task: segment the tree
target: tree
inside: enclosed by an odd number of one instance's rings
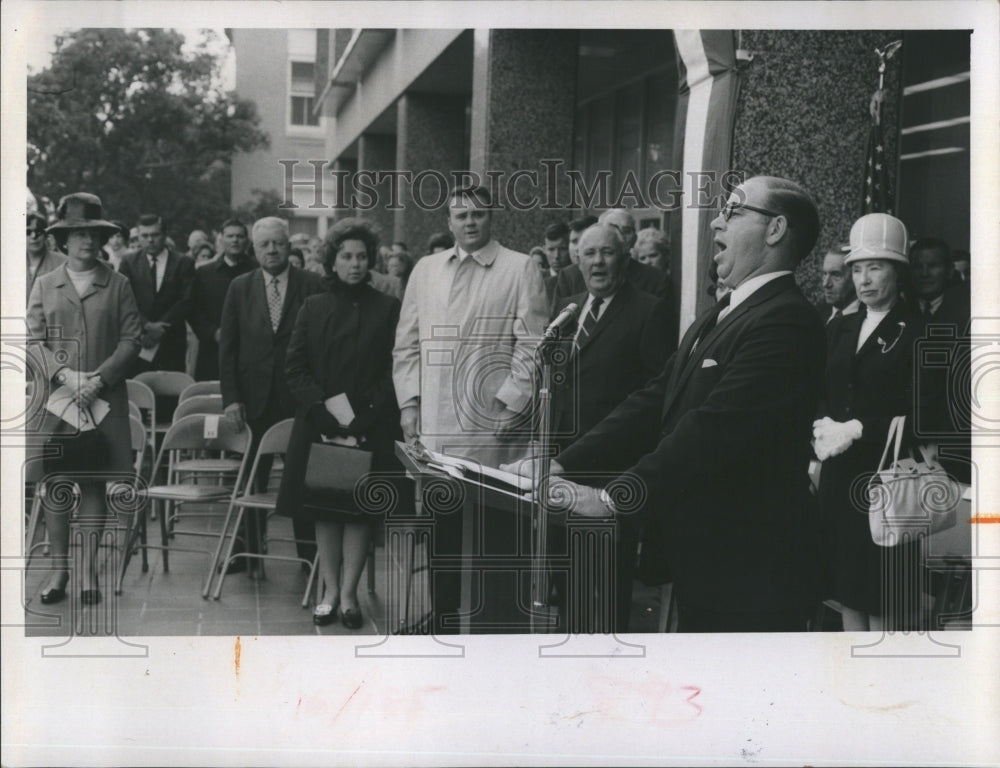
[[[250,225],[258,219],[269,217],[288,218],[287,210],[280,207],[284,199],[278,192],[268,189],[253,188],[253,199],[240,206],[233,211],[233,215],[240,220]]]
[[[221,60],[207,49],[213,34],[207,31],[194,50],[184,50],[185,37],[173,29],[81,29],[56,38],[51,66],[29,77],[27,120],[29,188],[57,200],[64,194],[84,190],[100,195],[107,216],[133,223],[142,212],[163,214],[175,240],[195,228],[210,230],[227,217],[229,210],[232,154],[268,146],[269,138],[261,131],[255,103],[224,91],[220,83]]]

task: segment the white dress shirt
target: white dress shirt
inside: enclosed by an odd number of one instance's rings
[[[720,322],[729,314],[741,303],[747,299],[758,290],[771,281],[783,276],[793,274],[788,270],[783,270],[774,272],[758,275],[745,281],[731,291],[730,296],[731,296],[729,306],[722,310],[718,316],[717,323]]]
[[[585,319],[589,313],[595,298],[593,294],[588,294],[587,299],[578,315],[578,321],[576,331],[574,335],[574,345],[578,342],[579,335]],[[616,297],[617,291],[604,299],[597,313],[597,322],[603,316],[612,300]]]

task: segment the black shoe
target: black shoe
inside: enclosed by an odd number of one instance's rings
[[[335,621],[337,612],[336,607],[328,604],[319,604],[315,606],[313,613],[313,621],[316,626],[327,626]]]
[[[354,630],[362,628],[363,623],[363,618],[360,610],[350,609],[346,609],[341,612],[342,623],[344,627]]]
[[[57,603],[65,599],[66,595],[66,587],[69,581],[69,573],[62,572],[57,586],[51,586],[47,588],[40,593],[40,602],[44,604],[52,604]]]
[[[103,598],[99,589],[85,589],[81,591],[81,602],[85,605],[96,605],[100,603]]]

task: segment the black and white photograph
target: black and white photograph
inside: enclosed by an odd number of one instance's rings
[[[648,765],[994,765],[1000,758],[998,680],[1000,515],[997,475],[1000,309],[995,244],[1000,235],[1000,9],[992,2],[202,2],[13,2],[4,5],[2,272],[3,765]]]

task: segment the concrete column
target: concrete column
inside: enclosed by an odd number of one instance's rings
[[[382,243],[387,244],[392,242],[394,229],[393,211],[389,210],[391,189],[388,178],[380,184],[373,184],[371,179],[360,180],[359,175],[363,172],[393,171],[396,159],[396,137],[392,135],[376,134],[362,134],[358,143],[357,171],[352,191],[358,200],[359,206],[355,206],[356,214],[362,216],[377,225]],[[361,206],[366,206],[365,197],[374,197],[375,206],[367,211]],[[363,191],[362,187],[370,188]]]
[[[451,172],[465,168],[464,143],[466,98],[459,96],[405,94],[399,101],[397,115],[397,143],[396,166],[400,171],[409,171],[419,183],[415,188],[405,181],[401,185],[401,209],[395,212],[394,240],[401,240],[407,243],[414,259],[424,254],[427,241],[431,234],[447,229],[447,202],[434,208],[434,203],[446,196],[452,180]],[[426,174],[435,170],[448,181],[442,190],[439,176]]]
[[[564,173],[572,158],[579,34],[573,30],[547,30],[476,30],[474,43],[473,92],[470,169],[480,174],[501,173],[499,189],[507,210],[498,212],[494,220],[494,233],[502,244],[525,252],[542,241],[546,224],[570,218],[569,184]],[[549,173],[541,161],[562,161],[563,165]],[[520,170],[532,175],[512,176]]]

